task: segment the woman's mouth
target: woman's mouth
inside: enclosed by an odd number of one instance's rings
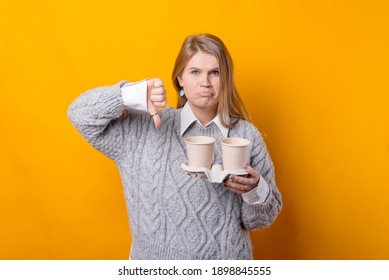
[[[201,91],[203,92],[198,92],[197,95],[203,97],[209,97],[213,96],[213,93],[208,91]]]

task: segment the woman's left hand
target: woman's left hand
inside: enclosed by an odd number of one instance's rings
[[[246,167],[246,171],[248,172],[248,176],[244,177],[236,175],[229,175],[226,180],[224,184],[227,189],[232,191],[236,193],[243,194],[250,191],[254,188],[258,186],[260,178],[260,176],[258,172],[250,166],[248,164]]]

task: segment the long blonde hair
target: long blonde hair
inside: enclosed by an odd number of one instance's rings
[[[172,79],[174,87],[178,94],[181,89],[178,79],[181,75],[188,61],[197,53],[201,51],[215,56],[219,64],[220,74],[220,89],[221,93],[217,111],[221,118],[222,125],[228,128],[232,128],[236,123],[240,119],[252,122],[250,116],[239,95],[235,85],[233,73],[233,63],[230,55],[226,47],[220,38],[210,34],[201,34],[199,35],[193,35],[186,38],[176,59],[172,75]],[[187,100],[185,96],[178,95],[177,109],[184,106]],[[237,118],[235,122],[231,122],[231,117]]]

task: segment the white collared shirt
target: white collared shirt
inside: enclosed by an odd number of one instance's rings
[[[182,136],[189,127],[194,121],[197,121],[201,126],[206,127],[212,123],[215,123],[221,132],[224,137],[227,138],[228,136],[229,129],[223,126],[220,119],[220,117],[218,114],[215,118],[205,125],[202,125],[200,121],[197,118],[191,109],[189,103],[187,102],[184,106],[181,111],[181,129],[180,131]]]
[[[132,83],[127,83],[121,87],[121,92],[124,104],[129,107],[140,110],[147,111],[147,80],[141,80],[143,81]],[[270,189],[267,183],[260,174],[260,180],[258,186],[254,188],[250,191],[241,195],[245,202],[254,205],[260,204],[264,202],[268,195],[270,191]],[[181,111],[181,125],[180,132],[182,136],[194,121],[196,121],[201,125],[202,125],[193,112],[187,102],[184,106]],[[223,126],[220,119],[218,114],[214,119],[204,126],[205,127],[212,123],[215,123],[225,138],[228,138],[229,129]]]

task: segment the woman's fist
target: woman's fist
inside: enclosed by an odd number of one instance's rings
[[[162,108],[166,106],[166,91],[163,84],[162,80],[158,79],[159,78],[155,78],[153,79],[149,79],[147,82],[147,109],[154,121],[156,129],[160,127],[161,120],[159,115],[158,114],[157,107],[162,107]]]

